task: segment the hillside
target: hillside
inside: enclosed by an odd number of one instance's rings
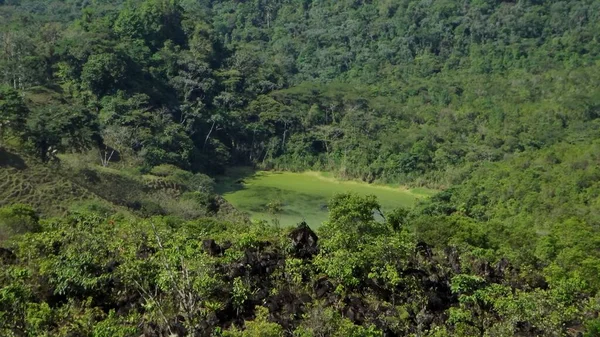
[[[306,0],[0,0],[0,301],[0,336],[308,336],[600,336],[600,329],[600,93],[600,0],[435,0],[352,0],[330,1]],[[327,172],[329,178],[439,192],[427,199],[402,205],[397,194],[385,200],[352,193],[337,194],[327,203],[304,190],[297,199],[306,200],[298,209],[317,206],[328,212],[326,222],[282,229],[277,220],[291,207],[282,202],[283,184],[326,189],[325,184],[286,181],[249,193],[243,177],[231,178],[247,204],[267,220],[251,221],[214,193],[214,178],[242,166],[264,171],[288,171],[280,177],[297,177],[306,171]]]
[[[159,167],[152,172],[144,175],[130,170],[105,168],[99,165],[88,163],[77,156],[63,156],[52,163],[47,164],[13,149],[0,148],[0,207],[18,204],[30,205],[40,215],[45,217],[64,216],[70,212],[87,210],[105,214],[121,213],[126,216],[135,216],[170,215],[183,220],[208,216],[245,222],[245,216],[235,210],[223,199],[213,194],[211,179],[205,176],[198,176],[166,166],[161,172]]]
[[[0,206],[15,204],[25,204],[30,205],[45,215],[50,216],[64,215],[70,205],[77,202],[99,200],[93,193],[58,174],[55,168],[49,167],[28,158],[6,149],[0,148]]]

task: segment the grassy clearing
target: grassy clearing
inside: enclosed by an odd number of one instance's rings
[[[63,215],[72,204],[89,201],[102,202],[97,196],[81,186],[67,178],[56,165],[45,165],[33,159],[5,148],[0,148],[0,207],[20,203],[30,205],[46,216],[56,216]]]
[[[267,220],[278,219],[282,226],[291,226],[303,220],[313,227],[319,226],[327,217],[327,202],[334,195],[338,193],[352,192],[362,195],[376,195],[384,212],[400,206],[405,207],[412,207],[419,198],[426,198],[436,191],[421,188],[415,189],[407,189],[403,187],[394,187],[390,185],[374,185],[356,181],[343,181],[337,180],[330,175],[318,172],[305,172],[301,173],[285,172],[268,172],[264,171],[254,172],[247,168],[237,168],[228,172],[227,176],[218,179],[217,192],[221,193],[227,200],[239,209],[249,213],[254,219]],[[275,215],[267,213],[266,204],[277,200],[283,204],[282,211]]]
[[[30,205],[44,217],[63,216],[69,211],[94,211],[101,214],[112,214],[116,212],[123,216],[140,216],[163,215],[175,216],[184,219],[195,219],[207,216],[209,205],[211,214],[223,219],[241,221],[245,219],[229,205],[222,204],[219,199],[211,199],[208,194],[204,200],[197,194],[184,196],[184,188],[169,180],[169,177],[161,177],[149,174],[145,175],[131,167],[102,167],[95,164],[95,154],[61,154],[57,163],[42,163],[35,159],[12,149],[0,146],[0,207],[18,204]]]

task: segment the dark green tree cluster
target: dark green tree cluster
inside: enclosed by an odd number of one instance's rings
[[[600,251],[600,90],[600,0],[460,0],[421,1],[413,0],[333,1],[299,0],[114,0],[110,1],[0,0],[0,146],[30,152],[46,163],[61,153],[81,153],[92,150],[107,177],[121,176],[108,168],[119,157],[138,169],[131,186],[146,185],[140,192],[114,178],[115,190],[97,190],[93,193],[140,211],[137,215],[178,215],[140,219],[95,212],[76,213],[60,219],[43,219],[27,205],[13,205],[0,209],[0,336],[172,336],[600,336]],[[343,194],[330,201],[330,218],[315,234],[303,226],[294,230],[214,218],[217,200],[212,194],[212,180],[203,174],[242,164],[268,169],[332,171],[339,177],[440,188],[441,192],[411,209],[382,214],[375,199]],[[170,205],[159,195],[171,190],[181,203]],[[94,170],[77,184],[93,187]]]
[[[500,160],[515,153],[549,147],[577,132],[584,141],[597,130],[599,97],[595,89],[598,79],[597,60],[600,50],[597,39],[599,6],[597,1],[440,1],[430,4],[413,1],[334,2],[302,1],[192,1],[142,0],[98,2],[14,0],[0,6],[8,24],[2,26],[1,82],[27,95],[36,86],[51,87],[61,98],[62,104],[78,106],[94,118],[88,122],[113,135],[124,129],[127,137],[106,140],[106,145],[132,151],[149,167],[164,163],[212,173],[237,163],[296,170],[327,169],[352,178],[448,186],[459,181],[475,162]]]
[[[18,139],[23,148],[34,153],[44,162],[54,158],[57,152],[66,150],[83,151],[99,145],[101,141],[96,116],[80,104],[71,106],[50,104],[37,108],[33,112],[28,108],[18,91],[9,87],[0,87],[0,139]]]

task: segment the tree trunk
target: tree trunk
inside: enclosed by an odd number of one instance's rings
[[[286,134],[288,133],[288,130],[286,129],[283,134],[282,145],[282,149],[285,149]]]
[[[204,150],[213,130],[215,126],[216,122],[214,119],[210,130],[205,139],[204,145],[203,146],[203,150]]]

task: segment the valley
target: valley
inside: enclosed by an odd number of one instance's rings
[[[0,0],[0,336],[5,337],[505,337],[598,337],[600,331],[600,0],[369,0],[101,0]]]

